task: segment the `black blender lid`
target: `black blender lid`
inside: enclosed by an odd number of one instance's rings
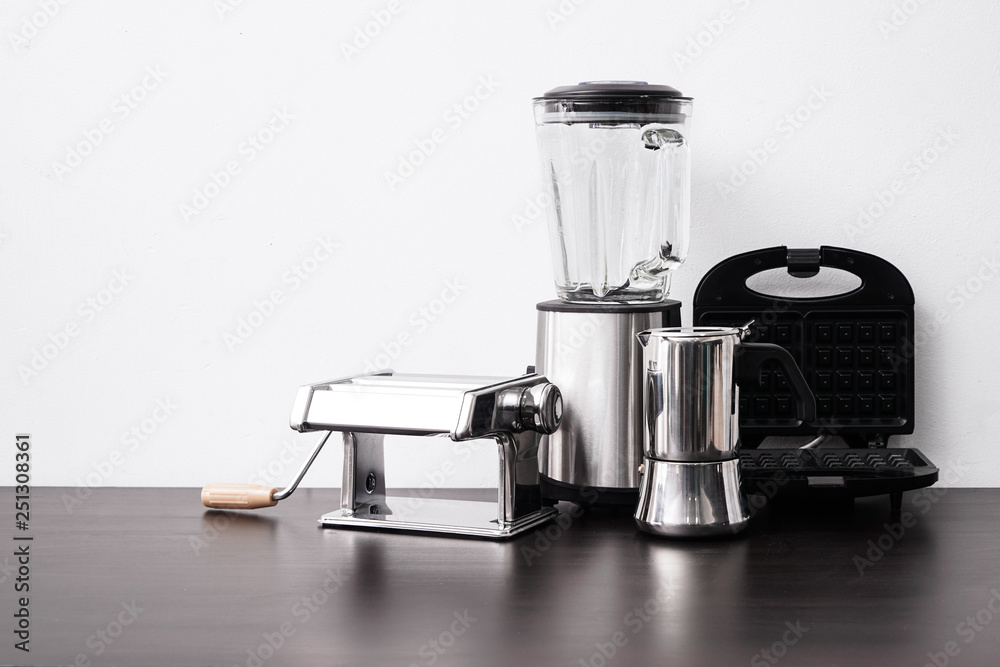
[[[542,123],[605,122],[662,122],[673,123],[682,122],[690,113],[691,98],[683,96],[678,90],[666,85],[652,85],[639,81],[598,81],[554,88],[533,101],[536,112],[536,122]]]
[[[667,85],[649,84],[642,81],[595,81],[593,82],[583,82],[577,85],[557,87],[547,92],[537,99],[563,99],[584,100],[618,98],[641,98],[689,100],[681,92]]]

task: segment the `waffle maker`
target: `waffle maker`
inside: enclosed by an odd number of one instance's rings
[[[816,398],[817,421],[806,423],[795,418],[795,403],[786,378],[776,366],[763,366],[756,384],[742,388],[739,402],[741,443],[740,466],[745,490],[754,493],[767,489],[767,495],[822,501],[852,500],[857,497],[889,494],[892,513],[898,516],[903,492],[932,485],[938,480],[938,469],[916,448],[888,448],[889,436],[914,432],[914,294],[904,275],[888,261],[864,252],[829,246],[812,249],[791,249],[780,246],[738,254],[719,263],[701,279],[694,296],[693,320],[695,326],[739,326],[753,319],[756,341],[780,344],[794,357]],[[861,279],[861,287],[843,294],[816,298],[782,298],[762,294],[747,287],[747,279],[763,271],[783,267],[794,277],[806,279],[817,275],[822,266],[848,271]],[[764,439],[770,436],[814,436],[808,444],[793,449],[768,446]],[[847,448],[829,447],[832,435],[841,437]]]

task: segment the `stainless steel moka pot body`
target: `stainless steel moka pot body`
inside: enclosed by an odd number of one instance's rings
[[[536,369],[560,387],[566,404],[560,431],[542,438],[539,453],[542,493],[545,498],[590,503],[634,505],[637,500],[642,449],[642,358],[636,334],[646,329],[680,325],[680,302],[667,300],[670,274],[685,260],[688,243],[690,185],[688,133],[692,100],[671,87],[637,82],[595,82],[553,89],[533,101],[556,289],[559,299],[538,304]]]
[[[796,398],[798,420],[815,420],[815,400],[793,357],[782,347],[771,344],[741,342],[751,332],[750,326],[739,328],[696,327],[655,329],[637,334],[643,348],[645,441],[640,494],[635,519],[640,529],[650,533],[674,537],[696,537],[739,533],[749,520],[741,489],[739,470],[739,385],[756,382],[765,363],[777,364]]]

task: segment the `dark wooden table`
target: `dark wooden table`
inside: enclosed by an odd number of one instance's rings
[[[319,528],[315,519],[339,504],[336,490],[302,490],[276,507],[243,514],[204,511],[196,489],[101,489],[68,512],[64,497],[72,489],[38,488],[32,497],[30,583],[30,654],[14,650],[15,576],[13,490],[4,488],[0,585],[0,663],[26,665],[217,665],[255,667],[278,665],[629,665],[1000,665],[1000,489],[928,489],[905,496],[901,525],[891,526],[887,498],[858,501],[852,514],[803,512],[771,506],[760,512],[742,538],[679,543],[638,534],[628,514],[605,511],[567,514],[561,524],[506,542]]]

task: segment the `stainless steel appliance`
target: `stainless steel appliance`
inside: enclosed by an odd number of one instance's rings
[[[558,432],[542,439],[540,454],[543,496],[553,499],[591,502],[636,504],[642,444],[641,351],[635,336],[644,329],[680,325],[680,302],[667,300],[670,273],[687,257],[689,221],[689,127],[691,100],[673,88],[639,82],[595,82],[556,88],[533,101],[558,299],[538,304],[536,369],[559,386],[566,400],[564,423]]]
[[[538,324],[536,369],[550,378],[557,378],[565,400],[563,419],[559,431],[543,437],[539,454],[543,495],[548,498],[586,503],[635,505],[637,501],[643,438],[643,380],[642,351],[635,335],[646,329],[680,325],[680,304],[676,300],[649,304],[573,304],[554,300],[538,304]]]
[[[739,328],[713,327],[669,328],[644,331],[637,336],[643,347],[645,384],[644,399],[646,422],[642,483],[635,519],[640,529],[650,533],[675,537],[691,537],[737,533],[745,527],[749,517],[741,492],[739,458],[739,385],[758,383],[763,365],[776,363],[796,400],[798,421],[807,422],[815,420],[815,399],[793,358],[785,349],[775,344],[741,342],[751,331],[749,325]]]
[[[322,516],[320,522],[327,526],[419,531],[503,539],[542,524],[559,513],[552,507],[543,506],[539,486],[537,451],[539,436],[552,433],[559,427],[563,406],[560,390],[543,376],[531,374],[511,379],[483,377],[407,375],[382,372],[301,387],[294,401],[290,422],[292,428],[300,432],[321,431],[324,435],[290,486],[282,491],[257,485],[207,485],[201,493],[204,506],[221,509],[252,509],[274,505],[293,492],[330,435],[337,432],[344,448],[340,509]],[[456,441],[482,440],[497,451],[497,496],[495,502],[442,499],[427,493],[405,496],[386,493],[384,436],[447,436]]]

